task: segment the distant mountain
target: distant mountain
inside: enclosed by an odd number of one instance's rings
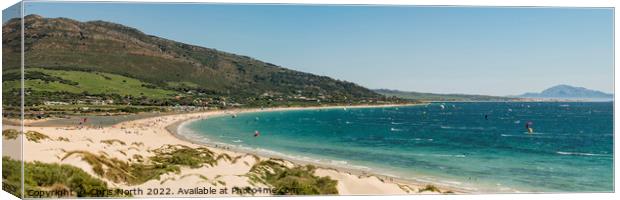
[[[415,100],[424,101],[515,101],[520,100],[519,98],[507,97],[495,96],[481,95],[459,94],[447,94],[425,93],[415,92],[394,90],[386,89],[375,89],[374,91],[380,94],[390,97],[394,96],[399,98]]]
[[[610,94],[599,91],[589,89],[582,87],[577,87],[563,84],[561,85],[554,86],[543,91],[539,93],[527,93],[517,96],[523,98],[532,98],[555,99],[582,99],[586,100],[590,99],[595,100],[609,100],[613,99],[613,94]]]
[[[383,96],[354,83],[289,69],[246,56],[229,53],[209,48],[182,43],[146,34],[136,29],[119,24],[102,21],[94,21],[82,22],[66,18],[46,18],[36,15],[29,15],[24,18],[24,46],[26,65],[27,72],[26,77],[29,81],[27,90],[32,91],[95,95],[96,91],[85,90],[87,82],[73,81],[79,78],[81,72],[87,72],[98,76],[93,78],[101,78],[101,83],[110,87],[118,85],[123,87],[112,88],[108,91],[122,90],[132,83],[141,91],[132,96],[164,96],[167,100],[180,93],[207,94],[210,100],[219,97],[233,97],[242,102],[260,95],[272,97],[271,99],[320,99],[324,102],[335,102],[384,98]],[[3,24],[2,46],[3,50],[3,76],[19,78],[21,42],[21,20],[13,19]],[[34,85],[44,82],[51,83],[54,87]],[[116,74],[121,83],[112,82]],[[73,78],[65,76],[71,73],[75,74]],[[121,91],[116,94],[123,96],[127,95]],[[47,95],[50,98],[58,95]]]

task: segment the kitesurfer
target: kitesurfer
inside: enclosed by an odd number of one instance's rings
[[[533,122],[529,121],[525,124],[525,127],[530,134],[533,133],[533,128],[531,127],[533,124]]]

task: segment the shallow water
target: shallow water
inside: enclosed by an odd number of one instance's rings
[[[378,173],[408,179],[427,181],[486,192],[554,192],[561,191],[572,192],[613,191],[613,104],[609,102],[585,103],[520,103],[444,103],[443,110],[440,103],[418,106],[380,108],[363,108],[281,111],[239,114],[236,118],[225,116],[192,122],[186,125],[184,134],[197,134],[206,138],[205,142],[225,143],[245,148],[270,152],[278,152],[297,158],[369,170]],[[527,134],[525,127],[526,122],[533,122],[534,134]],[[260,132],[260,137],[254,137],[255,130]]]

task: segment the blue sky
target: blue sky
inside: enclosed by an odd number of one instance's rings
[[[597,8],[529,8],[467,7],[362,6],[270,5],[180,4],[57,3],[28,2],[25,8],[26,14],[37,14],[47,17],[67,17],[82,21],[95,20],[111,21],[137,28],[148,34],[248,56],[289,68],[354,82],[369,88],[385,88],[424,92],[508,95],[539,91],[558,84],[569,84],[613,93],[613,10]]]

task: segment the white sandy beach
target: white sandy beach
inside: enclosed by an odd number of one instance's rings
[[[182,145],[194,148],[206,146],[181,139],[166,129],[172,125],[194,119],[202,119],[220,115],[232,113],[302,109],[318,109],[316,108],[272,108],[268,109],[251,109],[218,111],[162,116],[123,122],[109,127],[32,127],[26,126],[24,131],[36,131],[51,137],[37,142],[24,140],[24,161],[39,161],[47,163],[61,163],[77,166],[93,176],[98,177],[107,182],[109,186],[126,189],[141,188],[169,188],[175,192],[181,189],[188,189],[196,187],[202,187],[219,189],[237,187],[265,187],[269,186],[250,183],[248,177],[243,175],[249,172],[252,166],[260,160],[265,160],[270,158],[220,148],[206,147],[217,155],[224,154],[239,158],[235,161],[227,160],[219,160],[215,166],[205,166],[198,168],[182,168],[179,174],[171,173],[165,174],[158,180],[151,180],[139,185],[133,185],[119,184],[98,176],[93,170],[92,166],[76,154],[63,159],[67,152],[79,150],[130,162],[135,161],[136,155],[146,158],[154,155],[152,151],[166,145]],[[352,171],[322,167],[316,170],[315,175],[320,176],[327,176],[338,181],[337,187],[339,194],[344,195],[418,194],[436,193],[438,192],[418,192],[426,184],[391,180],[383,180],[373,175],[360,175]],[[4,140],[3,155],[19,159],[19,152],[6,151],[19,146],[19,140]],[[174,196],[233,196],[236,194],[215,194],[203,195],[176,194]],[[286,161],[286,165],[292,166],[301,163]],[[116,140],[124,142],[101,142],[107,140]],[[6,126],[2,129],[17,128],[10,126]],[[68,139],[68,141],[59,139],[60,137]],[[449,189],[439,187],[444,191]],[[269,194],[255,194],[259,196]]]

